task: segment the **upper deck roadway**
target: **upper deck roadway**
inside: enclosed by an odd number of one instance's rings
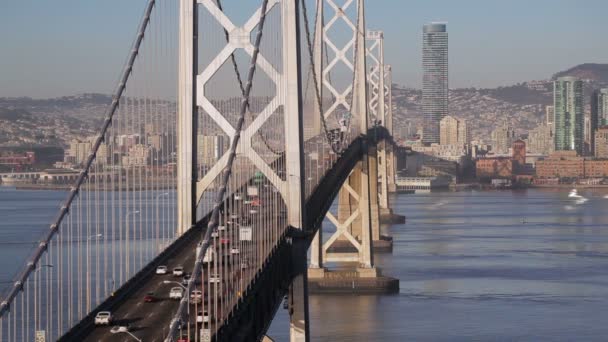
[[[169,299],[169,290],[179,285],[167,281],[181,282],[182,278],[172,276],[173,267],[182,266],[187,273],[193,268],[196,254],[196,247],[203,231],[202,224],[189,232],[175,243],[172,254],[161,255],[148,266],[148,270],[136,276],[126,295],[119,300],[107,300],[113,303],[109,306],[115,319],[113,325],[128,325],[131,333],[139,339],[147,342],[164,340],[171,321],[179,305],[179,300]],[[317,186],[306,202],[307,217],[306,224],[309,229],[318,229],[338,190],[360,157],[365,139],[357,138],[342,155],[325,175],[321,175]],[[266,270],[256,271],[252,262],[241,264],[244,259],[223,267],[222,273],[223,295],[218,297],[226,309],[230,312],[246,288],[250,294],[260,297],[255,291],[255,282],[269,281],[259,274]],[[92,313],[61,339],[67,341],[134,341],[134,338],[125,333],[111,333],[111,326],[95,327],[92,322]],[[252,226],[254,234],[253,243],[246,245],[240,244],[240,254],[259,258],[252,249],[263,239],[254,232],[262,230],[263,217],[273,217],[286,227],[286,220],[284,212],[278,215],[275,209],[283,205],[279,195],[271,198],[260,198],[262,204],[258,209],[258,218],[245,223]],[[218,239],[228,238],[226,245],[220,243],[216,244],[216,255],[229,255],[235,241],[234,228],[220,232]],[[184,335],[190,327],[192,337],[197,325],[194,321],[199,308],[196,304],[190,303],[191,318],[190,324],[184,324]],[[233,313],[229,319],[210,328],[213,334],[223,325],[240,327],[238,313]],[[272,289],[273,305],[275,311],[288,287],[278,289]],[[306,157],[306,167],[313,165],[322,170],[330,169],[329,161],[312,161]],[[242,201],[238,207],[231,208],[229,212],[241,215],[251,208]],[[159,265],[165,265],[168,269],[167,275],[156,275],[154,269]],[[144,302],[144,298],[151,291],[158,297],[158,301],[150,303]],[[214,269],[204,268],[204,281],[209,284],[208,273],[215,273]],[[271,323],[264,322],[261,328],[254,323],[257,335]],[[285,254],[262,256],[262,258],[285,258]],[[103,304],[94,313],[109,307]],[[306,238],[310,240],[314,234],[306,234]],[[274,265],[271,260],[264,265]],[[292,277],[289,273],[280,277]],[[243,285],[243,280],[252,282]],[[260,285],[267,288],[269,283]]]

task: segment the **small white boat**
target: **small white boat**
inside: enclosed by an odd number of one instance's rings
[[[568,197],[571,198],[581,198],[582,196],[577,193],[577,189],[572,189],[569,194]]]

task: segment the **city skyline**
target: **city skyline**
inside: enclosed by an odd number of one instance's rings
[[[491,87],[550,77],[553,73],[583,63],[608,61],[608,47],[593,42],[601,40],[606,25],[601,18],[602,8],[608,9],[608,3],[598,0],[588,1],[584,7],[565,1],[536,1],[531,4],[521,0],[499,3],[470,0],[465,7],[460,2],[442,1],[432,3],[395,3],[389,0],[375,0],[376,6],[367,6],[367,25],[369,29],[383,28],[386,38],[386,63],[394,66],[394,83],[421,89],[422,71],[420,66],[421,50],[421,28],[424,23],[432,21],[447,21],[451,29],[450,78],[452,87]],[[122,64],[136,28],[134,24],[141,15],[144,3],[140,1],[127,3],[117,0],[83,2],[67,1],[60,5],[12,0],[5,0],[0,6],[0,38],[4,45],[4,55],[0,63],[0,72],[4,76],[0,82],[0,97],[27,96],[42,98],[70,95],[87,92],[110,93],[118,76],[117,71]],[[253,5],[249,4],[240,9],[244,12],[252,10]],[[563,20],[569,20],[568,30],[561,24]],[[520,51],[522,58],[518,53],[512,58],[512,51]],[[35,21],[41,25],[31,26],[30,21]],[[560,39],[568,40],[569,44],[561,44]]]

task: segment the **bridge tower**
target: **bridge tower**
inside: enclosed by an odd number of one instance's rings
[[[367,135],[370,121],[368,115],[368,99],[366,79],[366,56],[364,0],[348,1],[341,7],[332,0],[318,0],[315,43],[316,63],[318,82],[332,93],[334,100],[322,117],[328,118],[338,106],[343,106],[358,120],[359,134]],[[314,238],[311,247],[311,257],[309,277],[317,279],[325,277],[324,262],[348,262],[357,264],[356,271],[358,277],[376,277],[378,272],[373,259],[373,241],[380,239],[380,231],[377,181],[378,177],[376,148],[370,139],[365,143],[363,156],[354,168],[339,191],[337,216],[328,211],[326,217],[336,228],[336,232],[324,242],[321,228]],[[339,64],[347,65],[353,73],[353,82],[341,94],[327,75]],[[345,45],[335,44],[327,31],[338,21],[344,21],[352,30],[351,39]],[[333,58],[323,63],[328,46],[331,50]],[[333,13],[325,22],[324,7],[330,8]],[[352,48],[353,62],[348,59],[348,53]],[[348,16],[355,11],[354,18]],[[348,103],[348,98],[352,98],[352,103]],[[314,127],[321,126],[315,123]]]
[[[393,137],[393,117],[392,94],[392,66],[385,63],[385,90],[386,98],[385,102],[387,111],[386,112],[385,128],[387,129],[389,135]],[[394,144],[388,144],[387,149],[387,176],[388,192],[393,193],[397,191],[396,182],[396,171],[395,148]]]
[[[382,31],[375,31],[369,30],[367,33],[367,40],[369,43],[367,50],[367,55],[369,63],[368,83],[370,92],[369,97],[369,107],[372,123],[376,123],[380,126],[384,127],[391,137],[393,133],[392,126],[392,114],[391,67],[385,64],[384,59],[384,35]],[[389,192],[396,192],[393,146],[392,141],[381,140],[378,145],[379,195],[380,219],[382,223],[401,223],[404,217],[393,214],[389,201]],[[384,239],[383,242],[390,240]]]
[[[269,0],[264,13],[264,6],[258,8],[242,26],[238,26],[222,8],[218,0],[180,0],[180,12],[178,120],[178,178],[179,232],[183,233],[202,218],[196,216],[197,209],[207,192],[217,191],[222,177],[229,164],[230,151],[226,151],[209,169],[201,173],[199,168],[196,148],[200,143],[198,120],[206,120],[219,128],[232,145],[237,138],[236,158],[237,162],[248,163],[250,174],[252,169],[266,177],[281,197],[287,212],[287,222],[291,230],[304,230],[305,207],[304,203],[304,150],[303,135],[299,13],[298,0]],[[218,105],[219,100],[212,95],[212,80],[224,65],[232,63],[241,87],[243,99],[246,93],[242,83],[252,83],[254,79],[240,80],[235,54],[243,52],[247,59],[255,60],[256,74],[262,74],[271,81],[275,93],[268,96],[271,100],[238,132],[239,123],[233,124],[235,114]],[[289,290],[292,305],[291,316],[291,341],[309,341],[307,278],[306,241],[294,238],[292,242],[294,279]],[[214,54],[207,64],[199,65],[198,46],[204,49],[206,43],[198,41],[199,11],[204,11],[205,15],[218,23],[225,34],[225,46]],[[260,136],[262,127],[271,120],[282,123],[282,136],[287,137],[280,148],[284,153],[284,161],[281,171],[261,153],[256,148],[254,140]],[[278,53],[267,59],[262,48],[254,59],[256,48],[251,38],[262,24],[262,17],[272,15],[280,15],[282,40],[276,42]],[[246,109],[251,116],[254,110],[250,108]],[[242,100],[238,106],[244,105]]]

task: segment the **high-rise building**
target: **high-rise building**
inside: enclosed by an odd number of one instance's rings
[[[528,132],[528,140],[527,144],[528,150],[532,153],[537,153],[545,155],[548,155],[554,151],[554,146],[553,135],[551,130],[551,126],[545,123],[539,125],[534,129]]]
[[[198,134],[198,153],[200,162],[205,166],[210,166],[216,163],[223,155],[225,151],[225,140],[224,136],[217,135],[206,135]]]
[[[423,51],[422,55],[423,73],[423,84],[422,107],[424,118],[423,143],[440,143],[440,134],[439,129],[440,121],[448,114],[448,40],[447,25],[444,23],[430,23],[423,26]]]
[[[462,148],[469,143],[469,136],[470,136],[467,125],[466,120],[453,117],[448,115],[440,121],[440,145],[451,145],[458,146]]]
[[[512,144],[515,139],[515,132],[513,128],[508,125],[509,124],[504,123],[503,125],[496,128],[491,134],[493,142],[494,142],[492,150],[496,153],[502,154],[507,153]]]
[[[596,90],[592,93],[591,104],[591,116],[592,120],[596,120],[596,127],[608,125],[608,88],[601,88],[603,89]]]
[[[599,127],[608,125],[608,88],[604,88],[593,91],[591,98],[591,110],[589,118],[589,127],[585,126],[589,131],[589,138],[590,154],[595,155],[597,142],[596,139],[596,132]]]
[[[553,140],[554,135],[555,119],[555,113],[554,106],[546,106],[545,108],[546,116],[545,120],[545,124],[548,128],[550,132],[551,139]],[[554,145],[554,143],[552,140],[552,144]]]
[[[545,107],[546,117],[546,124],[551,125],[555,124],[554,123],[555,117],[554,106],[547,106]]]
[[[576,78],[567,76],[558,78],[554,83],[554,99],[555,121],[555,151],[576,151],[579,155],[583,155],[584,149],[584,123],[583,100],[583,82]]]

